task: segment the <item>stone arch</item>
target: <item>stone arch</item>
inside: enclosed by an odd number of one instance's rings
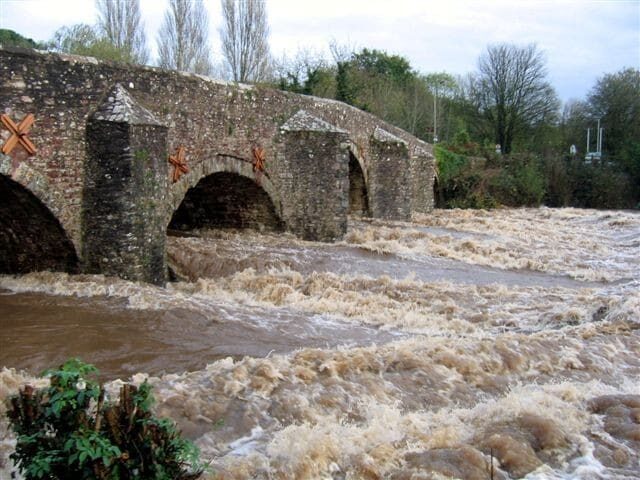
[[[362,155],[357,147],[353,143],[349,151],[349,208],[348,213],[352,215],[361,216],[370,216],[369,201],[369,185],[367,180],[368,176],[362,160]]]
[[[78,257],[73,244],[61,224],[43,200],[28,187],[34,186],[41,196],[45,196],[42,189],[46,187],[43,179],[34,173],[33,180],[26,185],[16,180],[26,178],[19,175],[13,177],[0,173],[0,196],[3,200],[0,204],[0,273],[18,274],[43,270],[74,272],[78,270]]]
[[[192,167],[191,171],[174,186],[170,201],[166,224],[169,229],[181,222],[190,223],[186,220],[193,220],[194,214],[184,211],[197,204],[214,224],[218,220],[225,226],[240,228],[248,227],[261,229],[263,225],[272,230],[282,230],[284,226],[282,219],[282,205],[278,191],[264,172],[254,172],[252,163],[235,157],[220,155],[212,159],[206,160]],[[231,204],[214,196],[234,197],[235,202]],[[243,212],[243,208],[248,206],[255,209],[250,212]],[[239,215],[236,222],[230,221],[230,216]],[[213,208],[224,209],[224,212],[214,212]],[[210,206],[205,205],[205,200],[213,202]],[[190,201],[190,206],[184,203]]]
[[[56,218],[60,218],[62,211],[57,205],[54,197],[51,193],[51,189],[48,180],[44,176],[24,162],[20,163],[14,168],[11,157],[0,153],[0,175],[4,175],[10,179],[21,185],[37,198],[48,209],[49,209]]]
[[[349,143],[349,150],[350,154],[354,157],[358,164],[362,172],[364,177],[365,183],[368,187],[369,183],[368,174],[368,170],[365,163],[365,154],[362,148],[357,145],[359,144],[351,140]]]

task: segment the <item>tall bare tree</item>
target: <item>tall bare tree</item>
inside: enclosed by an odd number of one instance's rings
[[[481,55],[478,62],[479,72],[475,77],[470,91],[472,100],[481,116],[493,130],[496,143],[500,144],[504,153],[510,153],[516,136],[526,131],[527,127],[554,120],[559,108],[559,102],[553,88],[546,79],[546,72],[544,56],[533,43],[523,48],[510,44],[489,45],[486,52]]]
[[[98,10],[98,28],[101,36],[118,49],[127,53],[133,63],[146,64],[149,58],[149,52],[146,45],[146,37],[140,11],[139,0],[96,0],[96,6]]]
[[[269,54],[268,37],[269,31],[266,8],[264,0],[221,0],[223,24],[220,30],[223,54],[227,68],[232,79],[237,82],[249,82],[262,80],[266,75],[269,63]]]
[[[161,67],[207,75],[211,74],[212,66],[208,38],[208,15],[202,0],[170,0],[168,9],[165,13],[164,20],[158,35],[159,64]]]

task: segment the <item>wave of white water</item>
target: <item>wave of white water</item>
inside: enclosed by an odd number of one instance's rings
[[[311,349],[301,336],[299,349],[285,354],[223,359],[195,371],[149,377],[158,398],[157,413],[175,418],[186,435],[195,440],[212,464],[211,478],[297,478],[489,479],[493,464],[494,478],[559,479],[637,479],[640,462],[640,214],[625,212],[599,212],[571,209],[526,209],[493,211],[438,211],[410,222],[354,222],[344,244],[331,246],[248,232],[201,232],[198,238],[170,238],[169,254],[175,270],[185,279],[164,289],[102,277],[39,273],[16,277],[0,277],[0,288],[13,292],[39,292],[54,296],[121,299],[130,310],[155,311],[178,308],[206,315],[222,307],[230,313],[223,321],[250,328],[248,319],[233,312],[259,312],[266,327],[272,314],[274,329],[287,336],[282,312],[294,312],[291,320],[313,317],[355,328],[365,325],[392,334],[374,345],[366,336],[356,344]],[[483,277],[487,265],[505,273],[490,283],[447,278],[448,265],[431,261],[445,256],[468,270],[470,279]],[[0,397],[5,398],[33,377],[7,367],[0,374]],[[8,474],[7,456],[14,442],[5,422],[0,422],[0,476]],[[439,268],[438,279],[406,268],[411,261]],[[531,276],[531,281],[513,283],[514,275]],[[137,383],[149,376],[142,372],[133,378]],[[340,265],[350,261],[358,266],[350,270]]]

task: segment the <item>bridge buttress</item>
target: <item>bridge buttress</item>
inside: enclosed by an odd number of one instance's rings
[[[108,94],[105,101],[89,119],[87,126],[87,155],[84,184],[82,212],[82,257],[84,270],[89,273],[98,273],[117,276],[130,280],[164,285],[166,278],[166,266],[164,208],[167,186],[167,129],[148,111],[136,103],[121,85],[117,84]]]
[[[288,230],[306,240],[332,241],[342,238],[346,232],[349,197],[348,171],[349,153],[348,133],[312,115],[301,109],[284,124],[280,128],[280,141],[282,146],[278,155],[281,177],[282,216]]]
[[[411,216],[410,196],[412,192],[411,171],[407,142],[383,129],[376,127],[370,139],[370,155],[372,159],[369,169],[369,207],[372,217],[377,218],[409,221]]]
[[[415,147],[411,156],[411,175],[412,181],[411,208],[412,212],[421,213],[429,213],[435,208],[434,193],[435,166],[432,155],[423,148]]]

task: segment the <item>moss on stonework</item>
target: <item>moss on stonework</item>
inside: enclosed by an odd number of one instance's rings
[[[139,162],[146,162],[149,158],[149,154],[148,150],[144,149],[141,149],[134,152],[134,159]]]

